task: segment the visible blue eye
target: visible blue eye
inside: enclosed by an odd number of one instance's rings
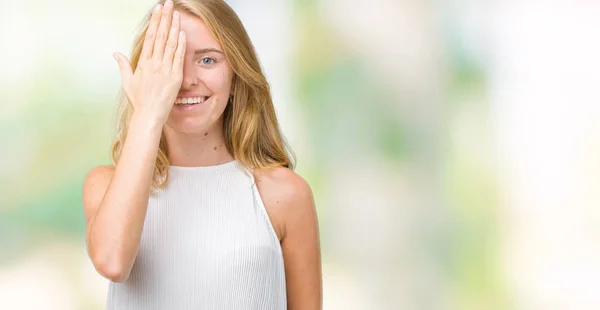
[[[201,59],[201,64],[206,65],[212,65],[215,61],[215,59],[208,57],[204,57],[206,58]]]

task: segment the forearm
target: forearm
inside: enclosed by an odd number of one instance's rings
[[[149,194],[162,128],[160,124],[148,120],[152,118],[134,114],[131,120],[127,136],[112,178],[88,233],[88,245],[90,256],[99,272],[104,276],[115,281],[124,281],[128,276],[138,251],[141,235],[146,214]]]

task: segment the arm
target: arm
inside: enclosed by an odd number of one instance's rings
[[[311,189],[303,179],[294,174],[292,179],[293,189],[287,199],[284,233],[281,242],[285,264],[288,305],[288,310],[322,310],[322,278],[318,221]]]
[[[89,172],[85,179],[83,189],[83,201],[87,224],[86,241],[89,255],[97,271],[106,278],[116,282],[125,281],[128,277],[138,251],[147,209],[150,187],[152,183],[154,168],[163,126],[166,122],[181,85],[185,50],[185,35],[180,30],[180,18],[177,12],[173,13],[172,2],[167,0],[164,9],[158,4],[154,10],[147,30],[138,64],[134,73],[127,58],[116,52],[115,57],[119,64],[124,92],[134,111],[116,168],[108,167],[98,167]]]
[[[322,310],[322,278],[318,221],[311,189],[307,183],[298,175],[287,168],[280,167],[266,170],[255,170],[256,183],[267,212],[280,241],[283,253],[285,267],[287,299],[288,310]]]
[[[132,118],[126,140],[117,167],[97,167],[90,171],[85,179],[83,189],[83,202],[87,225],[86,240],[88,253],[95,268],[103,276],[115,282],[121,282],[127,280],[138,250],[144,221],[146,213],[150,186],[152,181],[153,169],[158,149],[162,126],[157,126],[135,114]]]

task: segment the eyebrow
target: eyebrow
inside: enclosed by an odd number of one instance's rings
[[[214,48],[204,48],[202,49],[196,49],[194,53],[195,55],[202,54],[210,52],[214,52],[222,54],[224,53],[219,50]]]

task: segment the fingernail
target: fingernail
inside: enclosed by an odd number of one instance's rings
[[[165,4],[165,7],[168,7],[166,6],[171,7],[172,5],[172,1],[171,0],[167,0]]]
[[[160,11],[161,5],[159,4],[157,4],[154,9],[155,13],[156,12]]]
[[[118,61],[118,57],[117,57],[116,53],[114,53],[112,54],[114,59]]]

